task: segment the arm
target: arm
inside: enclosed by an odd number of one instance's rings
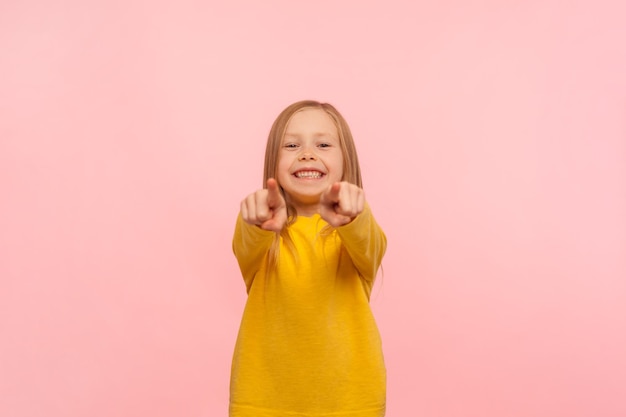
[[[249,290],[255,275],[259,271],[276,236],[282,229],[287,219],[286,205],[275,179],[268,179],[267,184],[267,189],[261,189],[249,195],[241,202],[240,213],[237,220],[233,242],[233,250],[238,261],[248,291]]]
[[[343,244],[362,278],[371,284],[375,278],[386,249],[386,237],[382,230],[376,222],[366,201],[363,189],[353,184],[345,182],[340,182],[332,185],[320,198],[320,213],[323,219],[336,228]]]
[[[368,205],[366,203],[362,212],[354,218],[351,222],[336,229],[346,250],[359,273],[364,280],[373,283],[381,263],[384,254],[386,250],[387,242],[385,234],[375,220]]]
[[[251,225],[244,221],[240,213],[237,219],[232,245],[234,253],[237,259],[247,290],[249,290],[255,276],[261,267],[276,236],[275,232],[264,230],[257,226]]]

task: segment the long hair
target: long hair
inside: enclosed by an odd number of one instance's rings
[[[362,177],[356,149],[351,131],[346,121],[336,108],[330,104],[311,100],[303,100],[290,105],[281,112],[272,125],[268,138],[266,147],[263,182],[265,188],[268,179],[273,178],[277,179],[279,154],[287,126],[294,115],[301,111],[311,109],[319,109],[325,111],[332,119],[336,127],[343,158],[343,176],[341,180],[354,184],[362,188]],[[296,209],[290,202],[279,182],[279,189],[286,201],[288,220],[280,233],[289,248],[295,249],[286,228],[295,221],[297,217]],[[278,235],[270,251],[270,261],[273,265],[278,255],[279,236]]]

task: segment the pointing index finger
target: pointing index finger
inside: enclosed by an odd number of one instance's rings
[[[271,177],[267,182],[267,186],[268,192],[267,200],[269,207],[273,207],[279,204],[282,198],[282,196],[280,193],[277,181]]]
[[[337,182],[333,184],[332,184],[326,195],[327,200],[330,202],[334,203],[338,203],[339,201],[339,196],[341,187],[341,183]]]

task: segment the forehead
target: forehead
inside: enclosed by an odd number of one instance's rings
[[[293,115],[286,127],[285,136],[290,135],[294,136],[305,135],[325,135],[335,137],[337,137],[337,128],[331,116],[321,109],[311,108],[313,109],[305,109],[298,112]]]

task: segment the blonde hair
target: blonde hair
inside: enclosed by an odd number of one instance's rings
[[[362,188],[362,177],[356,149],[351,131],[346,121],[336,108],[330,104],[311,100],[303,100],[290,105],[281,112],[274,122],[270,130],[266,146],[263,183],[264,188],[268,179],[273,178],[277,180],[279,154],[287,127],[292,117],[300,111],[311,109],[319,109],[325,111],[332,119],[336,127],[343,158],[343,176],[341,180],[354,184]],[[279,189],[287,204],[287,210],[288,220],[275,241],[270,251],[270,262],[274,263],[278,255],[279,235],[283,237],[289,248],[296,251],[286,228],[294,222],[297,216],[296,208],[289,202],[289,197],[278,183]]]

